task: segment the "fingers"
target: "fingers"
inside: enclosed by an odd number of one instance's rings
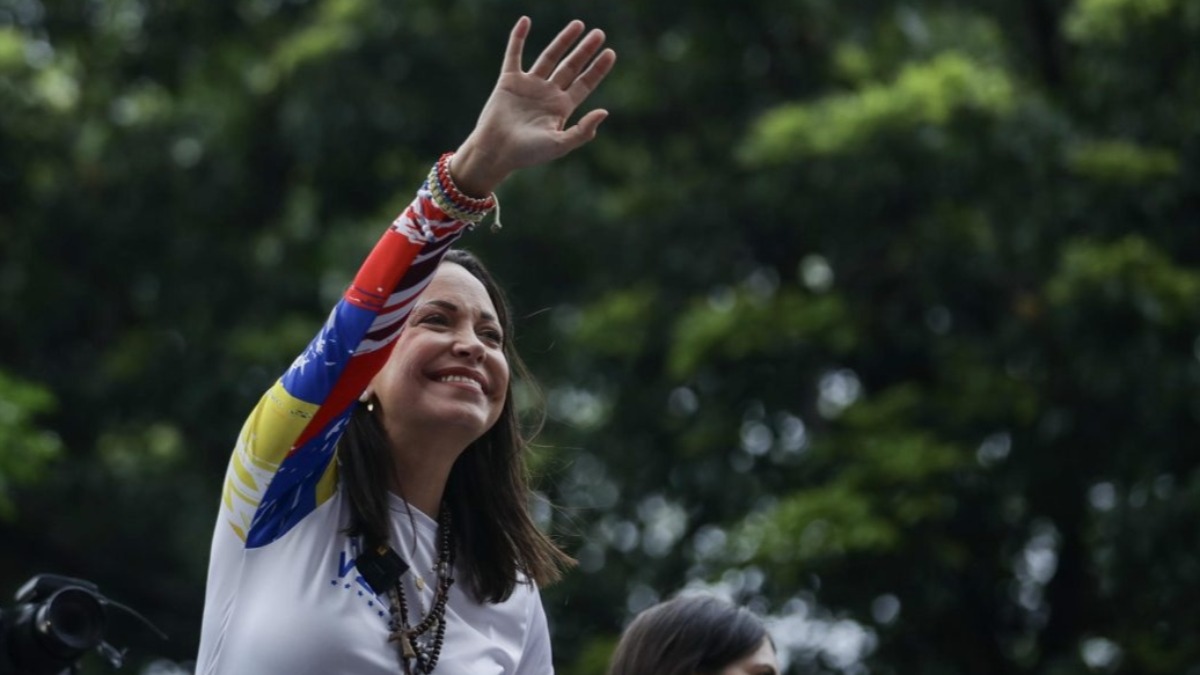
[[[592,140],[596,135],[599,126],[608,115],[607,110],[597,109],[591,111],[582,117],[576,125],[563,131],[560,147],[564,150],[564,154],[573,150]]]
[[[598,29],[592,29],[576,46],[556,67],[553,74],[548,78],[550,82],[564,90],[569,87],[592,59],[603,43],[605,38],[604,33]]]
[[[517,72],[521,71],[524,45],[530,29],[531,21],[528,16],[522,16],[517,22],[512,29],[502,64],[502,72]]]
[[[599,85],[612,69],[616,60],[616,53],[611,49],[606,49],[594,59],[583,73],[570,82],[567,92],[573,104],[578,105]]]
[[[547,47],[542,52],[529,72],[529,74],[548,80],[556,66],[570,47],[584,30],[584,24],[578,20],[573,20],[567,24]]]

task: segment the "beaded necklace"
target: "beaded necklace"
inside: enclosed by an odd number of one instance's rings
[[[387,591],[391,605],[389,621],[389,642],[397,642],[405,675],[429,675],[436,666],[443,644],[445,629],[445,611],[450,589],[454,582],[453,571],[455,557],[451,539],[451,519],[449,506],[443,504],[440,510],[438,526],[439,541],[438,560],[436,566],[437,579],[435,596],[429,611],[415,626],[409,625],[407,597],[400,579]]]

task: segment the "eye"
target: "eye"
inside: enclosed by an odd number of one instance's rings
[[[417,323],[420,324],[429,324],[439,326],[448,326],[450,322],[448,317],[441,313],[436,312],[432,312],[418,318]]]
[[[495,345],[499,345],[503,344],[503,334],[498,329],[492,328],[485,328],[478,331],[478,335],[484,340]]]

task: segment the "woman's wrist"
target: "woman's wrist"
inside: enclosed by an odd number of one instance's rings
[[[492,194],[510,172],[499,167],[492,154],[482,149],[469,139],[458,148],[450,160],[449,169],[450,175],[455,184],[466,196],[477,198],[484,198]]]
[[[451,175],[450,164],[455,156],[455,152],[447,152],[441,156],[431,169],[426,183],[430,199],[449,219],[475,224],[482,220],[498,206],[494,193],[490,193],[485,197],[476,198],[466,194]]]

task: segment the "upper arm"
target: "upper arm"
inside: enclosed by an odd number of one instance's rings
[[[553,672],[552,650],[547,618],[538,588],[531,583],[532,592],[527,600],[528,606],[525,639],[517,670],[517,675],[542,675]]]

